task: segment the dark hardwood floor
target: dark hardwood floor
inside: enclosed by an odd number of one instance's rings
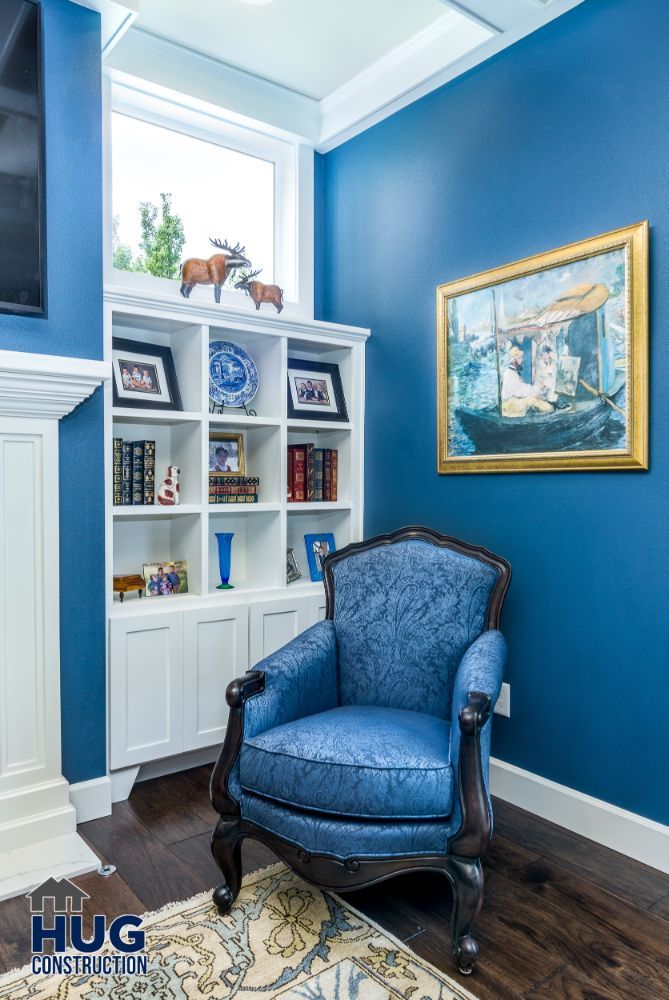
[[[476,972],[462,983],[483,1000],[503,1000],[522,997],[534,1000],[669,1000],[669,878],[500,801],[495,802],[495,837],[486,858],[486,900],[476,928],[482,954]],[[215,817],[208,800],[208,767],[138,784],[127,802],[115,804],[112,816],[81,825],[79,831],[99,855],[117,867],[117,873],[106,880],[93,873],[75,880],[89,895],[86,913],[140,913],[213,887],[218,874],[209,850],[209,836]],[[350,903],[406,943],[415,952],[456,978],[446,943],[451,901],[447,881],[420,872],[348,896]],[[27,901],[21,898],[0,903],[0,971],[10,969],[30,959]],[[246,841],[242,850],[246,872],[272,863],[277,859],[259,844]]]

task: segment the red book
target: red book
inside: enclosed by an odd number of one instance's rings
[[[306,498],[307,502],[313,502],[315,497],[315,448],[313,444],[308,443],[303,446],[305,450],[305,459],[306,463],[305,474]]]
[[[324,449],[323,464],[323,502],[330,502],[332,498],[332,449]]]
[[[287,452],[287,502],[294,502],[294,488],[293,484],[294,466],[294,452],[289,445]]]
[[[306,449],[304,445],[292,445],[288,447],[293,453],[293,502],[306,502]]]
[[[337,501],[338,470],[338,449],[332,449],[331,466],[331,495],[330,499],[334,502]]]

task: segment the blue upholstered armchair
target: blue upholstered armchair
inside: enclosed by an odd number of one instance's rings
[[[298,874],[324,888],[348,890],[416,869],[441,871],[453,887],[452,950],[461,973],[471,972],[479,949],[470,931],[481,905],[483,885],[480,857],[491,837],[492,819],[488,783],[491,712],[500,690],[505,660],[505,641],[497,627],[511,572],[508,562],[481,549],[417,526],[350,546],[329,556],[325,562],[327,617],[228,686],[227,699],[231,709],[226,739],[212,776],[212,803],[221,816],[212,836],[212,851],[225,879],[213,894],[220,913],[229,910],[241,886],[241,840],[252,836],[271,846]]]

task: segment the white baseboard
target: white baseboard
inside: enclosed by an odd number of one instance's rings
[[[213,747],[184,752],[178,755],[151,762],[141,765],[137,781],[140,782],[184,770],[212,763],[216,760],[220,749],[218,745]]]
[[[77,824],[106,816],[111,814],[112,796],[111,782],[109,776],[105,776],[70,785],[69,790],[69,798],[76,811],[76,818]]]
[[[552,781],[500,760],[490,758],[490,784],[492,794],[517,806],[591,840],[665,873],[669,873],[669,827]]]

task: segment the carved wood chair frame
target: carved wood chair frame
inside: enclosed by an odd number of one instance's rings
[[[213,899],[220,913],[227,913],[241,889],[241,844],[244,838],[254,838],[268,846],[298,875],[323,889],[349,891],[380,882],[396,875],[418,870],[437,871],[448,877],[453,893],[451,949],[459,969],[463,974],[471,974],[478,955],[478,945],[470,932],[481,907],[483,896],[483,877],[480,859],[490,840],[492,824],[483,778],[479,733],[491,714],[490,696],[474,691],[469,692],[467,704],[459,716],[461,735],[458,774],[458,786],[462,816],[459,830],[448,839],[443,855],[350,857],[342,860],[332,855],[311,853],[241,817],[239,804],[230,793],[229,779],[243,742],[245,702],[265,689],[265,677],[262,671],[252,670],[229,684],[226,697],[230,712],[225,740],[214,768],[211,781],[211,801],[220,818],[212,834],[211,849],[225,881],[213,891]],[[361,552],[411,539],[422,540],[482,561],[497,570],[498,579],[491,593],[487,611],[486,630],[498,628],[503,602],[511,580],[511,566],[506,560],[484,549],[438,533],[426,527],[411,526],[346,547],[329,555],[324,562],[324,580],[327,604],[326,619],[334,618],[334,568],[338,562]]]

